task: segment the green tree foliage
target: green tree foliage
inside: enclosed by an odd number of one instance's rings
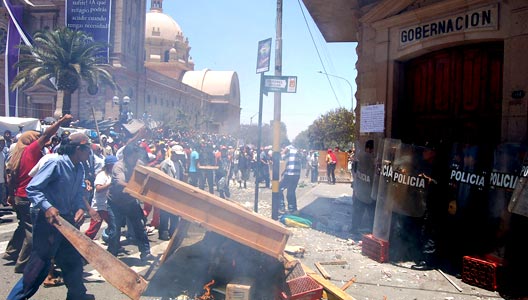
[[[321,149],[332,148],[337,146],[343,149],[349,148],[352,144],[354,140],[354,117],[353,112],[344,108],[338,108],[321,116],[309,126],[307,134],[309,142],[309,148],[314,149]]]
[[[294,139],[293,143],[296,147],[304,149],[309,149],[311,148],[309,136],[309,131],[307,130],[303,130],[305,131],[300,132]]]
[[[13,90],[20,87],[25,88],[34,86],[46,80],[53,79],[58,91],[55,116],[70,113],[71,107],[71,95],[81,86],[82,80],[88,84],[88,92],[96,95],[100,84],[107,85],[114,89],[118,87],[110,71],[112,66],[101,62],[101,57],[97,55],[105,50],[105,46],[94,41],[92,37],[81,31],[76,31],[63,27],[55,30],[45,30],[35,33],[33,38],[34,42],[33,46],[21,45],[21,57],[15,66],[20,69],[11,87]]]

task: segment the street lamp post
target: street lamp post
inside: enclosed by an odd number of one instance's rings
[[[122,123],[127,123],[128,119],[128,105],[130,102],[130,97],[125,95],[122,99],[117,96],[113,96],[113,102],[115,105],[119,105],[119,121]]]
[[[251,127],[252,123],[253,118],[259,113],[254,114],[254,115],[250,117],[250,125]]]
[[[346,78],[331,74],[322,71],[318,71],[318,73],[333,77],[341,79],[345,81],[349,85],[351,92],[351,106],[352,104],[351,110],[353,114],[354,112],[354,95],[353,88],[350,82]]]

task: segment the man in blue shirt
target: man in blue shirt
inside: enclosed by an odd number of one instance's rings
[[[197,187],[199,183],[199,178],[200,174],[198,169],[200,157],[198,150],[199,146],[198,142],[192,147],[192,151],[190,156],[189,173],[189,183],[194,186]]]
[[[84,171],[81,162],[86,161],[90,153],[89,137],[81,133],[73,133],[63,145],[63,154],[49,160],[42,166],[26,188],[27,193],[33,207],[38,210],[33,226],[33,244],[39,247],[33,247],[29,262],[24,270],[23,276],[16,284],[8,296],[6,300],[19,300],[28,299],[35,294],[47,275],[51,264],[51,258],[55,257],[55,263],[61,268],[65,284],[68,290],[66,300],[81,300],[96,299],[92,294],[86,294],[86,289],[83,283],[83,262],[81,256],[71,244],[55,229],[54,225],[60,225],[59,215],[69,222],[79,227],[83,221],[86,207],[82,197],[84,190],[83,184],[84,178]]]

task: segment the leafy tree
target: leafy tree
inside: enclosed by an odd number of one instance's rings
[[[308,129],[308,139],[310,142],[310,148],[315,149],[321,149],[332,148],[338,146],[343,149],[350,147],[354,140],[354,127],[355,125],[353,112],[344,108],[338,108],[321,116],[310,125]]]
[[[113,89],[118,88],[110,71],[112,66],[101,62],[102,58],[98,54],[105,50],[105,46],[94,41],[92,37],[81,31],[75,31],[64,27],[54,30],[46,30],[35,33],[33,46],[21,45],[21,57],[15,66],[20,70],[11,86],[13,90],[20,87],[24,88],[37,85],[46,80],[54,79],[58,91],[55,116],[71,113],[71,96],[81,85],[82,81],[88,82],[88,93],[93,95],[97,93],[100,84],[108,85]]]
[[[293,143],[296,147],[304,149],[309,149],[311,148],[309,136],[309,131],[307,130],[303,130],[305,131],[300,132],[294,139]]]

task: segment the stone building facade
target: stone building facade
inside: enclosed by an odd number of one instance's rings
[[[91,96],[86,91],[86,86],[82,86],[72,97],[72,114],[83,121],[92,119],[95,111],[95,119],[117,119],[120,112],[120,106],[113,101],[114,97],[122,101],[127,96],[130,100],[129,104],[121,106],[138,118],[147,113],[154,119],[167,123],[186,123],[190,128],[225,134],[238,132],[240,117],[240,97],[238,77],[235,71],[194,71],[194,63],[190,55],[191,48],[179,25],[169,16],[163,13],[163,0],[151,0],[150,11],[146,12],[147,1],[109,0],[111,4],[110,41],[110,51],[109,62],[114,68],[113,74],[122,91],[114,91],[102,86],[96,95]],[[40,30],[65,26],[65,1],[45,0],[21,1],[12,0],[11,4],[23,7],[23,26],[29,34]],[[56,94],[54,88],[49,84],[42,84],[19,92],[18,116],[36,117],[42,119],[51,115],[55,108]],[[0,36],[3,40],[4,49],[10,17],[5,8],[0,7]],[[183,82],[186,73],[209,74],[202,77],[202,81],[193,81],[194,86]],[[1,115],[5,115],[5,95],[1,94],[0,109]],[[0,69],[5,72],[5,58],[3,54],[0,59]],[[5,78],[1,77],[0,83],[1,88],[6,89]],[[208,80],[214,77],[219,81]],[[223,94],[214,94],[216,90]]]
[[[303,0],[327,42],[357,42],[357,98],[355,135],[358,139],[358,153],[362,155],[366,141],[373,140],[377,154],[374,166],[370,165],[373,183],[367,197],[376,200],[373,235],[390,241],[391,256],[414,251],[415,258],[430,259],[425,263],[431,263],[433,254],[441,254],[434,267],[446,267],[458,273],[467,259],[462,256],[495,257],[505,268],[499,284],[501,292],[511,295],[527,297],[528,289],[521,278],[528,265],[525,255],[519,250],[528,226],[528,212],[517,209],[513,199],[525,205],[528,201],[525,191],[528,162],[528,60],[525,53],[528,48],[528,1],[448,0],[345,0],[331,1]]]
[[[385,108],[384,131],[376,133],[360,132],[360,126],[356,127],[356,135],[362,141],[387,137],[406,139],[410,142],[421,143],[443,127],[451,126],[434,137],[463,142],[526,142],[528,130],[528,83],[527,76],[528,60],[524,59],[524,49],[528,49],[528,26],[526,20],[528,13],[528,3],[522,0],[516,1],[403,0],[391,1],[358,0],[354,1],[336,1],[331,4],[309,0],[303,0],[327,42],[357,42],[357,106],[358,126],[361,122],[361,106],[383,104]],[[412,89],[404,85],[421,77],[409,75],[418,69],[422,72],[444,73],[433,78],[436,82],[421,81],[423,91]],[[461,87],[451,84],[454,78],[470,74],[472,78],[460,80]],[[417,128],[418,132],[411,137],[402,126],[404,119],[408,128]],[[490,131],[473,137],[473,131],[485,129]],[[418,99],[422,91],[429,93],[428,99]],[[463,89],[465,94],[453,94],[453,89]],[[422,107],[418,109],[407,101],[423,101],[413,103]],[[480,80],[478,74],[489,78]],[[483,94],[471,94],[477,90]],[[412,121],[405,120],[410,115]]]

